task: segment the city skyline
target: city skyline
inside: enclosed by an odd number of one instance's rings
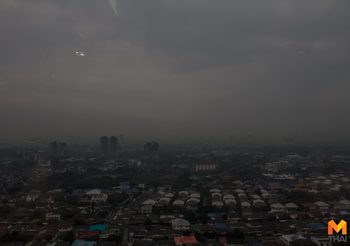
[[[0,245],[7,246],[329,246],[349,245],[350,201],[350,0],[0,0]]]

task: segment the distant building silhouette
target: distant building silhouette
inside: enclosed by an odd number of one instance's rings
[[[198,172],[206,172],[213,171],[217,170],[218,166],[218,165],[209,161],[201,163],[195,165],[195,171]]]
[[[104,157],[115,157],[117,156],[118,146],[118,138],[115,136],[107,137],[109,136],[102,136],[100,139],[100,145],[101,155]]]
[[[100,138],[100,147],[102,156],[109,156],[110,152],[109,143],[109,138],[106,136],[104,136]]]
[[[56,141],[52,142],[49,144],[49,152],[50,156],[56,156],[58,151],[58,145]]]
[[[66,155],[66,151],[67,147],[66,143],[62,142],[61,142],[59,143],[58,144],[58,156],[64,156]]]
[[[52,157],[62,157],[66,155],[66,143],[62,142],[58,142],[54,141],[49,144],[49,155]]]
[[[118,138],[114,136],[111,136],[110,139],[110,154],[112,157],[116,157],[118,148]]]
[[[144,153],[145,159],[151,159],[158,158],[159,156],[159,143],[154,141],[155,142],[150,142],[145,144],[144,147]]]

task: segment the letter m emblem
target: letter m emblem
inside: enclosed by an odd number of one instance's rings
[[[343,220],[340,221],[339,224],[336,224],[334,220],[332,220],[328,222],[328,235],[333,235],[333,231],[336,231],[334,232],[339,233],[341,231],[342,231],[342,235],[347,235],[347,222]]]

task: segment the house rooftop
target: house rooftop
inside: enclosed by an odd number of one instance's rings
[[[198,242],[195,236],[194,235],[191,235],[187,236],[180,236],[174,237],[174,241],[177,246],[192,244],[193,246],[193,244],[197,244]]]

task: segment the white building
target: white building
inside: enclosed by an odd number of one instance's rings
[[[242,202],[241,204],[241,208],[244,209],[248,209],[252,206],[251,205],[250,203],[245,201],[246,202]]]
[[[219,201],[213,201],[212,204],[213,206],[219,208],[223,207],[224,203],[223,205],[223,202]]]
[[[146,200],[141,204],[146,205],[150,205],[154,206],[156,203],[156,201],[152,199],[148,199]]]
[[[188,221],[184,219],[176,218],[171,221],[171,223],[173,230],[188,230],[190,229],[190,225],[189,221]]]
[[[197,172],[214,171],[217,169],[217,165],[215,164],[197,164],[195,167],[195,171]]]
[[[271,212],[276,213],[281,213],[285,212],[285,207],[280,203],[275,203],[270,205],[271,209]]]
[[[184,206],[184,201],[179,199],[178,199],[173,202],[173,206],[177,206],[180,207]]]
[[[264,201],[260,199],[255,199],[257,200],[253,200],[253,207],[257,208],[257,209],[265,207],[266,205]]]
[[[329,204],[326,203],[322,201],[317,201],[319,202],[315,202],[314,205],[317,206],[318,209],[322,212],[327,212],[329,208]]]
[[[186,201],[186,205],[189,206],[193,207],[198,205],[200,202],[200,200],[196,198],[191,198]]]
[[[287,203],[285,205],[285,209],[286,207],[287,212],[292,212],[298,210],[299,206],[292,202]]]
[[[46,221],[59,221],[61,220],[61,216],[60,214],[48,213],[46,215]]]
[[[106,201],[108,197],[108,195],[104,193],[99,189],[94,189],[86,192],[86,196],[90,199],[90,202],[94,202],[97,203],[102,202],[106,202]]]
[[[153,205],[144,205],[140,207],[140,212],[143,214],[151,214],[153,210]]]

